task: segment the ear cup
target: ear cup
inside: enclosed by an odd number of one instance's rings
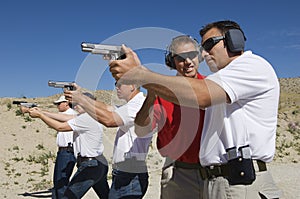
[[[197,51],[198,49],[199,55],[198,54],[199,65],[204,59],[204,57],[202,57],[202,50],[203,50],[201,46],[202,45],[199,45]]]
[[[174,62],[174,58],[172,57],[172,53],[169,51],[167,51],[165,55],[165,64],[168,66],[172,69],[176,69],[175,63]]]
[[[229,29],[225,34],[225,43],[229,51],[234,53],[243,51],[245,46],[245,39],[244,35],[241,30],[237,29]]]

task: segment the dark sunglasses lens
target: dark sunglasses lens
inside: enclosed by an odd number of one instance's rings
[[[175,59],[179,62],[183,62],[184,61],[188,58],[192,60],[193,59],[199,54],[198,51],[192,51],[190,52],[182,53],[175,55]]]
[[[206,40],[202,45],[203,49],[208,52],[218,43],[225,38],[221,36],[219,37],[213,37]]]
[[[214,39],[212,38],[210,38],[206,40],[202,45],[203,49],[208,52],[209,51],[212,49],[215,44]]]
[[[179,62],[184,62],[185,60],[185,58],[179,55],[175,55],[174,58]]]
[[[189,59],[193,59],[200,54],[199,53],[198,51],[192,51],[187,53],[187,57],[191,58]]]

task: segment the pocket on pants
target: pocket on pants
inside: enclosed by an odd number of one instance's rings
[[[114,180],[114,186],[116,190],[121,189],[119,188],[129,185],[132,180],[133,179],[129,176],[115,176],[113,182]]]
[[[260,179],[259,190],[259,194],[264,197],[268,199],[271,198],[279,198],[282,196],[282,192],[276,185],[274,181],[270,172],[269,171],[265,171],[263,172],[258,172],[257,175],[259,181]]]
[[[141,188],[141,187],[138,176],[136,175],[133,179],[131,178],[127,178],[126,181],[123,177],[120,181],[120,178],[114,179],[112,188],[110,191],[109,196],[110,194],[109,198],[121,198],[127,196],[140,196],[143,194]],[[128,182],[129,180],[129,184]]]

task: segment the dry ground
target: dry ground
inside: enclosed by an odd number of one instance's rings
[[[1,98],[0,101],[0,138],[1,149],[0,158],[0,194],[1,198],[15,199],[16,198],[47,198],[50,194],[48,190],[52,187],[52,176],[54,161],[57,149],[55,143],[56,132],[48,127],[38,119],[30,119],[27,115],[23,116],[16,116],[17,107],[11,104],[13,100],[26,100],[30,102],[37,102],[41,108],[56,111],[56,107],[52,105],[52,101],[58,98],[60,95],[50,96],[50,97],[31,99]],[[284,193],[284,198],[300,198],[300,193],[299,189],[300,181],[300,104],[300,78],[294,78],[290,79],[280,79],[281,89],[281,97],[279,109],[276,154],[274,161],[269,166],[275,181],[280,188]],[[159,193],[160,169],[163,162],[154,145],[149,151],[148,160],[150,179],[150,184],[145,198],[159,198]],[[110,161],[112,155],[112,151],[115,129],[105,129],[104,133],[105,155]],[[107,103],[117,103],[114,96],[110,91],[97,91],[96,95]],[[89,199],[97,198],[91,189],[84,198]]]

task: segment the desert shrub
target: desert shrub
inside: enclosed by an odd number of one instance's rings
[[[16,116],[20,116],[23,115],[23,114],[20,109],[17,109],[15,112]]]
[[[7,107],[8,111],[10,111],[12,107],[12,104],[11,103],[7,103]]]
[[[29,116],[27,116],[24,118],[25,122],[31,122],[32,120],[33,119]]]
[[[45,149],[43,145],[41,144],[39,144],[35,147],[39,150],[44,150]]]

